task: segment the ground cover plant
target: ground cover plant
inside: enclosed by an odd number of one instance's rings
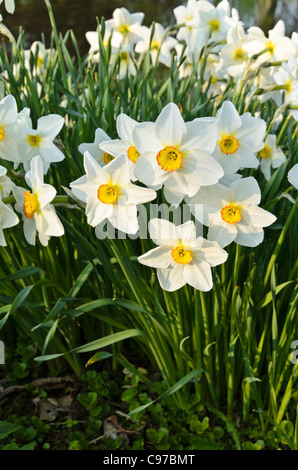
[[[97,19],[97,30],[85,33],[91,48],[88,55],[82,57],[73,31],[58,35],[51,3],[45,0],[52,28],[51,44],[36,42],[27,50],[23,29],[15,39],[2,22],[0,31],[10,39],[8,47],[4,42],[0,51],[2,95],[0,103],[0,254],[0,326],[3,345],[14,347],[18,330],[34,349],[34,359],[50,377],[67,371],[88,382],[88,391],[78,392],[77,400],[93,416],[91,438],[85,441],[79,434],[67,443],[69,448],[89,448],[105,419],[112,418],[88,380],[100,381],[108,366],[107,384],[124,368],[134,381],[125,383],[124,402],[130,403],[125,412],[134,432],[144,416],[147,441],[169,448],[187,448],[182,434],[194,431],[194,448],[278,448],[298,449],[297,352],[297,191],[298,43],[297,32],[287,38],[282,20],[267,34],[255,26],[246,30],[237,13],[225,0],[214,6],[205,0],[191,1],[174,9],[176,24],[165,26],[156,22],[149,28],[142,26],[144,14],[116,8],[112,19]],[[236,418],[247,426],[259,423],[255,441],[237,435]],[[144,437],[125,443],[114,434],[104,448],[127,445],[144,448]],[[170,428],[155,420],[156,409],[172,423]],[[14,368],[20,380],[27,369],[22,363]],[[15,439],[5,445],[26,446],[26,439]],[[18,419],[10,418],[16,427],[3,438],[20,431]],[[47,443],[29,436],[32,448]],[[189,409],[188,419],[181,423],[179,412]],[[12,14],[14,1],[5,2],[6,9]],[[36,421],[34,430],[42,435],[41,424]],[[119,382],[109,393],[119,395]],[[213,429],[226,426],[228,437],[222,431]],[[212,415],[214,420],[210,430],[207,421]],[[160,381],[151,380],[156,372]]]

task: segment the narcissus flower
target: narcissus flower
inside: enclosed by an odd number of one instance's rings
[[[156,192],[152,190],[134,185],[130,181],[130,172],[126,155],[120,155],[102,169],[88,152],[85,152],[84,159],[84,167],[87,174],[70,184],[72,190],[75,196],[86,204],[87,223],[95,227],[105,220],[109,220],[112,225],[123,232],[130,234],[136,234],[139,228],[137,217],[137,205],[150,201],[156,198]]]
[[[116,157],[121,154],[125,154],[128,160],[130,172],[130,176],[132,181],[136,181],[134,174],[135,165],[140,155],[136,147],[133,136],[133,131],[138,124],[138,122],[123,113],[117,117],[116,123],[116,127],[119,139],[110,140],[101,143],[99,147],[103,151],[107,154]]]
[[[36,130],[32,128],[32,124],[30,118],[27,117],[27,122],[23,128],[23,138],[18,141],[19,151],[19,155],[24,155],[24,159],[23,163],[25,171],[28,171],[30,167],[30,162],[33,157],[39,155],[43,162],[43,168],[44,174],[47,172],[51,162],[60,162],[65,158],[64,155],[53,142],[55,138],[62,128],[65,120],[60,116],[55,114],[50,114],[50,115],[39,118],[37,122],[37,128]],[[30,128],[26,127],[30,121]]]
[[[213,287],[211,268],[225,262],[228,255],[216,242],[206,240],[201,237],[196,238],[196,230],[193,222],[189,221],[182,225],[176,226],[170,222],[162,219],[152,219],[149,223],[149,229],[151,238],[158,247],[151,250],[138,258],[139,262],[144,265],[157,268],[157,274],[161,287],[165,290],[170,291],[174,291],[188,284],[201,291],[209,291]]]
[[[181,202],[185,195],[192,196],[197,192],[200,186],[215,184],[224,175],[221,166],[210,156],[216,144],[216,124],[209,119],[199,118],[185,124],[177,104],[169,103],[161,112],[155,123],[148,122],[139,124],[133,131],[133,138],[137,148],[141,155],[136,163],[134,175],[141,182],[156,189],[164,185],[164,194],[169,203],[177,204]]]
[[[143,33],[143,39],[136,44],[135,48],[135,52],[141,54],[145,54],[149,49],[152,63],[155,64],[157,57],[160,62],[169,67],[171,63],[171,51],[175,46],[177,44],[177,40],[174,38],[169,36],[164,39],[165,29],[160,23],[155,23],[153,36],[150,45],[150,40],[152,32],[152,28],[146,28]]]
[[[24,234],[27,241],[30,245],[35,245],[36,241],[36,234],[38,231],[39,240],[43,246],[47,246],[51,236],[62,236],[64,233],[64,229],[56,213],[54,206],[50,204],[56,195],[56,189],[52,186],[43,182],[43,164],[40,156],[36,156],[31,160],[30,169],[25,175],[25,179],[31,191],[21,187],[13,186],[13,193],[16,200],[15,210],[22,214],[22,218],[24,223]]]
[[[292,167],[292,168],[288,173],[288,179],[291,184],[297,189],[298,189],[298,164],[297,164]]]
[[[95,130],[95,136],[94,143],[83,143],[79,145],[78,149],[82,155],[87,151],[91,154],[94,159],[102,166],[104,166],[109,163],[114,159],[113,155],[105,151],[100,148],[100,144],[111,140],[107,133],[100,128]]]
[[[240,117],[235,107],[231,102],[225,101],[216,116],[217,128],[217,145],[212,155],[224,169],[225,175],[230,175],[237,172],[241,168],[256,168],[260,164],[255,154],[264,147],[263,141],[266,130],[266,125],[265,121],[259,118],[252,117],[249,111]]]
[[[223,247],[227,246],[234,241],[238,244],[244,246],[255,247],[263,241],[264,235],[263,227],[271,225],[276,219],[274,215],[258,206],[261,199],[261,193],[257,181],[251,177],[235,180],[228,188],[220,183],[211,187],[201,188],[197,195],[189,201],[193,213],[198,220],[205,225],[209,226],[208,239],[216,241]],[[203,210],[197,211],[198,206]]]
[[[271,177],[271,166],[274,170],[279,167],[286,161],[286,157],[282,150],[276,146],[276,135],[270,133],[265,141],[263,149],[258,152],[258,156],[260,159],[260,168],[265,177],[268,182]]]
[[[285,23],[280,19],[276,24],[273,29],[268,31],[268,37],[266,37],[263,31],[258,27],[251,27],[248,31],[248,38],[249,40],[243,47],[247,52],[250,57],[263,51],[266,51],[259,56],[255,63],[256,68],[262,63],[268,61],[274,62],[288,59],[290,54],[295,54],[295,44],[291,39],[285,36]]]
[[[4,204],[1,197],[1,193],[0,196],[0,246],[6,246],[6,242],[3,230],[7,228],[12,227],[18,224],[19,220],[19,219],[12,209],[10,205]]]
[[[105,23],[107,34],[115,33],[116,32],[121,34],[122,38],[122,44],[129,45],[127,46],[133,47],[138,41],[142,39],[143,32],[143,28],[144,28],[141,24],[144,18],[144,13],[142,12],[130,13],[126,8],[122,7],[120,8],[116,8],[113,13],[113,19],[107,20]]]

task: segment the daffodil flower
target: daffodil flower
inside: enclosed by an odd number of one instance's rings
[[[87,222],[93,227],[95,227],[104,221],[109,220],[113,227],[129,234],[136,234],[139,229],[137,217],[137,205],[150,201],[156,198],[156,192],[152,190],[135,185],[130,182],[130,173],[127,158],[124,154],[117,157],[103,168],[98,164],[88,152],[84,153],[84,167],[87,174],[70,184],[73,194],[80,200],[86,203],[86,208]]]
[[[15,213],[12,209],[10,205],[4,204],[1,197],[1,193],[0,196],[0,246],[7,246],[3,230],[7,228],[12,227],[18,224],[19,220],[19,219]]]
[[[137,179],[146,185],[158,189],[164,184],[164,194],[169,203],[178,204],[182,201],[185,195],[192,196],[197,192],[200,186],[216,184],[223,175],[223,171],[221,167],[211,156],[216,143],[216,124],[207,118],[196,119],[190,122],[185,123],[177,104],[169,103],[162,111],[155,122],[140,123],[133,131],[133,138],[140,156],[136,162],[134,174]]]
[[[100,148],[100,144],[103,142],[107,142],[111,140],[107,133],[100,128],[95,130],[95,136],[94,143],[83,143],[79,145],[78,149],[82,155],[87,151],[91,154],[94,159],[102,166],[104,166],[109,163],[115,158],[113,154],[108,153]]]
[[[154,33],[151,39],[152,32],[152,28],[146,28],[143,33],[143,39],[136,44],[135,48],[135,52],[144,55],[149,49],[152,63],[155,64],[158,55],[158,61],[170,68],[171,62],[171,51],[175,46],[177,44],[177,40],[174,38],[169,36],[164,38],[165,33],[165,29],[160,23],[155,23],[154,28]]]
[[[19,151],[19,155],[24,156],[23,164],[25,171],[28,171],[30,167],[30,162],[33,157],[39,155],[43,162],[43,167],[44,175],[48,170],[51,162],[60,162],[65,158],[64,155],[53,142],[55,138],[62,128],[65,120],[60,116],[55,114],[50,114],[50,115],[39,118],[37,122],[37,129],[33,129],[32,126],[31,119],[27,117],[26,122],[23,128],[23,137],[18,141]],[[27,126],[30,121],[30,128]]]
[[[30,170],[25,174],[25,179],[31,191],[21,187],[13,186],[13,193],[16,200],[15,209],[17,212],[21,213],[24,224],[24,234],[28,243],[32,245],[36,245],[36,234],[38,231],[39,240],[43,246],[47,246],[51,236],[62,236],[64,233],[64,229],[56,213],[54,206],[50,204],[56,195],[56,189],[52,186],[43,182],[43,164],[40,155],[31,159]]]
[[[250,57],[263,51],[266,51],[258,57],[255,63],[255,67],[257,67],[262,63],[268,61],[274,62],[288,59],[290,54],[295,54],[295,44],[291,39],[285,36],[285,23],[280,19],[276,24],[273,29],[268,31],[268,36],[267,38],[261,28],[254,26],[248,29],[248,41],[243,45],[243,49],[247,52]]]
[[[149,223],[149,229],[151,238],[158,247],[151,250],[138,258],[139,262],[144,265],[157,268],[157,273],[158,279],[162,288],[167,291],[174,291],[188,284],[197,289],[203,291],[210,291],[213,285],[211,268],[225,262],[228,256],[226,252],[215,242],[207,240],[201,237],[196,238],[196,230],[193,221],[189,221],[182,225],[176,226],[170,222],[162,219],[152,219]]]
[[[143,32],[143,28],[141,24],[144,18],[144,13],[142,12],[130,13],[126,8],[122,7],[120,8],[116,8],[113,13],[113,18],[105,22],[106,30],[109,35],[116,32],[121,34],[122,38],[122,44],[129,45],[127,46],[133,47],[138,41],[142,39]]]
[[[265,121],[259,118],[252,117],[249,111],[240,117],[235,107],[231,102],[225,101],[216,116],[217,130],[217,143],[214,151],[212,155],[224,169],[225,175],[230,175],[235,173],[241,168],[257,168],[259,164],[256,153],[264,147],[263,141],[266,130],[266,125]]]
[[[274,169],[278,168],[286,161],[286,157],[282,150],[276,147],[276,141],[277,139],[275,134],[269,134],[265,142],[263,149],[258,152],[258,156],[260,159],[260,169],[268,182],[271,177],[271,167]]]
[[[227,187],[219,183],[211,187],[201,188],[197,195],[188,201],[195,217],[203,224],[209,226],[208,239],[216,241],[223,247],[227,246],[234,241],[238,244],[243,246],[254,247],[258,245],[263,241],[264,235],[263,227],[271,225],[276,219],[274,215],[258,206],[261,199],[261,193],[257,182],[253,177],[249,177],[236,180]],[[202,210],[196,210],[199,206]]]

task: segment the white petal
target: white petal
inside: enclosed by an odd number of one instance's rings
[[[263,240],[264,236],[264,232],[262,228],[253,226],[248,224],[247,225],[243,223],[238,223],[237,226],[237,235],[235,239],[235,242],[240,245],[250,247],[254,247],[260,244]]]
[[[242,212],[245,223],[252,225],[256,227],[266,227],[272,224],[276,221],[276,216],[265,210],[257,206],[248,206],[244,208],[243,208]]]
[[[213,214],[210,218],[209,224],[208,239],[217,242],[221,247],[225,247],[234,241],[237,235],[237,231],[236,224],[231,224],[226,222],[222,220],[220,213]]]
[[[64,124],[64,119],[59,115],[54,114],[50,114],[50,115],[39,118],[37,124],[37,128],[38,132],[42,137],[46,137],[52,140],[58,135],[62,128]]]
[[[187,133],[186,125],[181,115],[181,113],[177,105],[173,103],[169,103],[161,112],[156,121],[155,126],[157,136],[160,140],[164,142],[164,146],[178,146],[182,142],[183,136]]]
[[[199,118],[186,123],[187,133],[184,137],[180,149],[183,152],[187,150],[198,149],[207,152],[212,153],[215,147],[217,139],[217,127],[215,118],[213,121]]]
[[[127,204],[143,204],[147,202],[151,201],[155,199],[157,195],[155,191],[151,189],[145,188],[129,183],[128,183],[124,186],[122,186],[121,191],[121,196],[122,194],[125,198],[126,196]]]
[[[157,269],[157,273],[158,279],[162,288],[167,291],[174,291],[182,287],[186,284],[186,280],[185,280],[183,275],[184,271],[183,266],[175,263],[175,265],[173,268],[165,269]]]
[[[163,143],[157,136],[155,130],[155,123],[149,122],[145,122],[137,125],[136,126],[133,131],[133,140],[138,151],[142,154],[146,152],[153,152],[156,156],[160,150],[164,147]]]
[[[17,106],[15,98],[11,95],[7,95],[0,103],[0,126],[11,124],[15,124],[17,117]]]
[[[288,179],[291,184],[297,189],[298,189],[298,164],[295,164],[288,173]]]
[[[121,113],[117,118],[116,124],[117,132],[120,138],[121,139],[129,143],[133,143],[133,131],[136,126],[139,123],[125,114]]]
[[[170,246],[158,246],[158,247],[151,250],[138,258],[138,261],[142,264],[146,265],[147,266],[158,268],[168,268],[168,267],[173,260],[173,259],[171,255],[171,248],[168,247]]]
[[[261,192],[258,184],[255,178],[251,177],[246,177],[248,178],[243,178],[235,181],[230,185],[229,189],[234,192],[235,196],[235,202],[242,204],[249,205],[259,205],[261,198]]]
[[[176,226],[172,223],[167,220],[163,219],[159,219],[155,218],[150,220],[149,225],[149,230],[150,236],[154,243],[158,245],[165,245],[173,247],[178,245],[180,240],[179,233]]]
[[[48,206],[48,208],[47,209],[43,211],[43,216],[45,220],[44,225],[45,223],[44,230],[45,235],[50,236],[62,236],[64,233],[64,228],[62,224],[57,215],[53,206]]]
[[[219,111],[217,115],[217,126],[219,131],[225,134],[229,135],[233,133],[242,126],[242,122],[238,113],[235,107],[232,102],[225,101]]]
[[[211,270],[210,265],[205,261],[198,263],[191,263],[184,266],[183,275],[186,282],[196,289],[206,292],[211,290],[213,285]]]

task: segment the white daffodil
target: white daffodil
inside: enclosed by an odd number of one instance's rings
[[[51,236],[62,236],[64,233],[64,229],[56,213],[54,206],[50,204],[56,195],[56,189],[52,186],[43,182],[43,163],[40,156],[35,156],[30,163],[30,170],[25,174],[25,179],[32,192],[22,187],[13,186],[13,193],[16,200],[15,210],[22,214],[24,225],[24,234],[28,243],[32,245],[36,245],[36,232],[38,232],[39,240],[43,246],[47,246]]]
[[[15,9],[15,5],[14,0],[4,0],[5,2],[5,7],[8,12],[12,14],[14,13]],[[0,4],[4,3],[3,2],[3,0],[0,0]]]
[[[33,53],[33,56],[37,55],[36,67],[36,71],[39,76],[43,71],[44,71],[46,63],[48,59],[51,49],[46,49],[43,43],[39,41],[34,41],[31,46],[29,50],[25,50],[24,53],[25,66],[29,69],[30,69],[30,58]]]
[[[112,49],[111,67],[113,67],[116,61],[120,58],[119,71],[117,77],[118,80],[123,80],[126,76],[128,74],[135,76],[137,72],[134,59],[134,52],[132,48],[124,43],[119,49],[113,48]]]
[[[263,51],[267,50],[258,57],[255,63],[255,67],[257,67],[262,63],[268,61],[272,61],[272,62],[288,60],[290,53],[295,54],[295,44],[291,39],[285,36],[285,26],[283,21],[279,20],[272,30],[269,30],[267,38],[260,27],[251,27],[248,31],[248,41],[243,45],[243,49],[247,52],[250,57]]]
[[[140,156],[136,162],[134,174],[137,179],[146,185],[156,189],[164,185],[164,194],[169,203],[178,204],[182,201],[185,195],[192,196],[197,192],[200,186],[215,184],[223,175],[223,171],[219,164],[211,157],[216,141],[216,125],[209,119],[199,118],[185,124],[177,104],[169,103],[161,112],[155,123],[149,122],[142,123],[136,126],[133,132],[133,138]]]
[[[106,142],[111,140],[107,133],[100,128],[95,130],[95,136],[94,143],[83,143],[79,145],[78,149],[82,155],[87,151],[91,154],[94,159],[102,166],[104,166],[109,163],[114,159],[113,155],[108,153],[103,150],[101,150],[100,145],[102,142]]]
[[[72,190],[75,196],[86,204],[87,223],[94,227],[107,219],[117,229],[129,234],[136,234],[139,228],[137,217],[137,205],[150,201],[156,198],[155,191],[137,186],[130,182],[130,173],[127,159],[125,155],[121,155],[108,164],[103,168],[98,164],[88,152],[85,152],[84,159],[84,167],[87,174],[70,184]]]
[[[12,183],[9,177],[6,176],[7,170],[6,168],[0,165],[0,197],[2,197],[2,199],[6,197],[11,193],[13,184]]]
[[[238,22],[235,27],[229,29],[227,36],[227,45],[224,46],[220,53],[220,63],[223,68],[227,70],[228,74],[234,77],[239,77],[243,73],[246,63],[248,56],[247,52],[243,49],[243,45],[245,42],[245,32],[241,22]]]
[[[33,157],[39,155],[43,162],[43,170],[46,174],[51,163],[61,161],[65,158],[64,155],[53,142],[55,138],[62,128],[65,120],[60,116],[55,114],[50,114],[50,115],[39,118],[37,122],[37,129],[33,129],[31,119],[26,116],[23,123],[24,125],[19,128],[23,133],[22,138],[19,139],[18,143],[19,161],[22,161],[25,171],[28,171],[30,167],[30,162]],[[30,121],[30,127],[27,127],[29,123]]]
[[[87,31],[85,36],[90,46],[88,54],[92,61],[93,62],[98,62],[100,57],[99,50],[99,44],[98,31]],[[111,35],[111,42],[112,52],[114,48],[119,49],[123,41],[122,33],[117,32],[113,32],[112,35],[106,29],[103,40],[103,47],[107,47],[110,37]]]
[[[134,140],[133,136],[133,132],[135,128],[139,123],[127,115],[123,113],[117,117],[116,124],[117,133],[120,138],[100,143],[100,149],[105,152],[109,155],[116,157],[122,154],[127,155],[130,172],[130,177],[132,181],[136,181],[134,174],[135,164],[140,154],[137,149]]]
[[[149,49],[152,63],[155,64],[158,56],[158,61],[167,66],[170,67],[171,63],[171,51],[175,46],[177,44],[177,40],[174,38],[169,36],[164,39],[165,29],[160,23],[155,23],[154,28],[154,32],[150,44],[150,40],[152,32],[152,28],[146,28],[143,33],[143,39],[136,44],[135,48],[135,52],[141,54],[145,54]]]
[[[257,168],[259,164],[256,153],[264,147],[263,141],[266,130],[266,125],[265,121],[259,118],[252,117],[250,113],[245,113],[240,117],[235,107],[231,102],[225,101],[216,116],[217,128],[217,144],[212,156],[217,160],[224,170],[226,176],[235,173],[241,168]]]
[[[157,274],[161,287],[167,291],[174,291],[188,284],[197,289],[203,291],[210,291],[213,285],[211,268],[225,262],[228,255],[216,242],[206,240],[201,237],[196,238],[196,230],[193,222],[189,221],[182,225],[176,226],[170,222],[162,219],[152,219],[149,223],[149,229],[151,238],[158,247],[151,250],[138,258],[139,262],[147,266],[157,268]]]
[[[276,146],[276,141],[277,139],[275,134],[269,134],[265,142],[263,149],[258,152],[258,156],[260,159],[260,168],[265,177],[268,182],[271,177],[271,166],[274,170],[279,167],[286,161],[286,157],[282,150]]]
[[[141,24],[144,18],[144,13],[140,12],[134,13],[130,13],[126,8],[122,7],[120,8],[116,8],[113,13],[113,19],[107,20],[105,23],[107,34],[111,35],[113,31],[113,33],[117,32],[121,34],[122,40],[121,44],[133,47],[138,41],[142,39],[143,33],[143,27]]]
[[[10,205],[4,204],[1,197],[1,193],[0,196],[0,246],[7,246],[3,230],[7,228],[12,227],[18,224],[19,220],[18,216],[15,213],[12,209]]]
[[[191,207],[192,212],[199,221],[205,225],[209,226],[208,239],[217,241],[223,248],[234,241],[240,245],[251,247],[255,247],[263,241],[264,235],[263,227],[271,225],[276,219],[274,215],[263,209],[258,206],[261,199],[260,189],[256,180],[251,177],[236,180],[228,187],[218,184],[211,187],[201,188],[195,197],[188,201]],[[196,210],[199,206],[201,210]]]
[[[283,62],[281,68],[276,72],[273,75],[274,80],[277,85],[285,87],[285,90],[274,92],[272,93],[279,93],[279,95],[284,94],[284,102],[290,104],[297,93],[298,89],[298,61],[296,57],[291,54],[287,62]],[[281,104],[281,100],[276,102],[279,106]]]
[[[197,6],[199,13],[199,21],[198,26],[202,34],[210,36],[212,41],[220,41],[226,39],[227,33],[231,25],[231,21],[229,17],[230,13],[230,6],[228,1],[226,0],[221,1],[216,7],[209,2],[203,0],[197,1]]]
[[[5,98],[0,101],[0,158],[13,162],[17,157],[17,148],[16,144],[18,136],[15,125],[17,118],[18,113],[17,110],[17,106],[15,98],[11,95],[7,95]]]
[[[295,164],[288,173],[288,179],[291,184],[297,189],[298,189],[298,164]]]

